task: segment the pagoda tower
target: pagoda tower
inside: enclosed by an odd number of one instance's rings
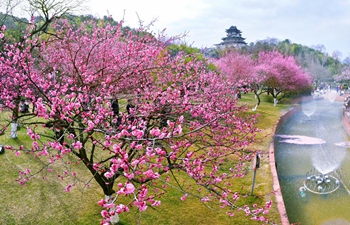
[[[241,36],[241,32],[242,33],[236,26],[232,26],[228,29],[226,29],[227,36],[221,39],[224,41],[216,45],[220,48],[228,48],[232,47],[240,49],[243,45],[244,46],[248,44],[244,41],[246,39]]]

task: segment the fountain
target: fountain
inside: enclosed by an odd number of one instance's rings
[[[304,104],[301,104],[301,108],[304,114],[310,119],[310,116],[314,114],[317,108],[316,101],[314,100],[313,100],[306,102],[301,102]]]
[[[326,148],[324,146],[320,146],[317,150],[311,153],[311,157],[312,165],[317,169],[319,173],[323,174],[327,174],[338,169],[346,155],[347,152],[345,148],[341,148],[334,145],[334,146]]]
[[[324,96],[331,102],[334,102],[337,96],[340,95],[335,91],[333,90],[331,91]]]
[[[303,186],[299,189],[301,194],[303,194],[302,198],[303,197],[305,197],[305,192],[302,192],[302,190],[305,191],[305,190],[314,194],[318,194],[323,195],[330,194],[334,192],[339,189],[340,185],[339,171],[332,171],[331,173],[325,174],[320,173],[315,169],[311,169],[313,170],[308,171],[306,178],[303,183]]]

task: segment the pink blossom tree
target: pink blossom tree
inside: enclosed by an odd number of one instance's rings
[[[227,77],[232,84],[239,85],[248,85],[253,82],[253,77],[255,70],[254,71],[255,64],[253,60],[251,55],[240,54],[239,52],[234,51],[230,51],[218,60],[216,63],[220,69]]]
[[[84,0],[59,0],[61,1],[53,0],[7,0],[0,3],[0,8],[4,10],[5,12],[0,20],[2,30],[0,39],[5,37],[5,22],[9,17],[15,23],[18,30],[14,32],[13,31],[7,34],[13,38],[7,38],[4,42],[9,44],[1,47],[6,48],[6,51],[13,51],[9,48],[15,49],[17,46],[20,49],[29,46],[23,46],[23,42],[27,39],[31,39],[47,33],[48,29],[53,21],[62,17],[72,12],[80,10],[84,8]],[[12,100],[12,107],[6,109],[12,110],[12,116],[10,121],[11,125],[11,138],[17,138],[17,129],[18,125],[17,120],[21,117],[19,114],[19,105],[23,97],[17,93],[12,96],[6,96]],[[13,12],[20,8],[26,8],[24,12],[28,12],[28,16],[32,19],[29,24],[27,20],[19,19],[14,19],[17,17],[13,17]],[[23,32],[22,31],[26,26],[30,27],[25,36],[22,36]],[[13,85],[13,91],[19,88],[21,84]],[[0,129],[1,134],[9,124],[8,124]],[[16,68],[21,69],[21,65],[16,64]],[[15,43],[16,47],[8,45],[11,43]],[[21,62],[17,60],[14,60],[14,64]],[[35,45],[35,41],[34,43],[29,45]]]
[[[296,90],[307,87],[311,85],[311,77],[305,72],[302,69],[296,62],[292,56],[284,56],[276,50],[271,52],[260,52],[257,62],[258,64],[256,68],[257,73],[258,73],[265,77],[263,84],[268,89],[269,93],[273,96],[274,100],[274,107],[280,99],[284,97],[284,94],[288,91]],[[281,94],[280,98],[277,97]]]
[[[33,171],[29,168],[21,171],[18,180],[19,184],[25,184],[36,175],[49,171],[66,183],[66,191],[70,191],[82,179],[73,179],[78,176],[74,164],[83,164],[91,175],[91,179],[82,182],[86,185],[94,180],[100,187],[106,197],[98,202],[103,207],[102,214],[104,224],[118,221],[118,214],[130,211],[130,206],[134,206],[141,211],[146,210],[148,206],[159,206],[165,188],[177,185],[177,189],[183,194],[183,201],[188,194],[197,197],[205,204],[216,202],[222,207],[227,207],[228,215],[233,215],[235,209],[241,209],[254,219],[267,222],[265,215],[271,206],[271,201],[260,207],[238,205],[239,194],[234,187],[234,180],[247,174],[247,165],[254,153],[248,146],[255,141],[258,130],[255,126],[257,116],[245,114],[247,107],[236,104],[232,96],[232,91],[222,76],[209,69],[205,61],[194,56],[179,54],[173,57],[167,52],[163,37],[155,37],[142,29],[126,32],[122,28],[122,23],[117,26],[89,23],[84,23],[79,27],[74,27],[63,19],[53,25],[51,34],[37,39],[26,39],[22,42],[11,45],[6,43],[0,58],[0,96],[6,109],[13,109],[17,107],[13,100],[20,97],[28,99],[34,108],[32,112],[21,115],[22,123],[31,139],[30,145],[5,146],[20,155],[22,151],[42,159],[43,167],[38,171]],[[120,111],[119,115],[112,114],[111,103],[112,98],[130,99],[129,112]],[[187,182],[181,183],[185,173]],[[127,203],[123,198],[130,199]]]
[[[296,62],[292,56],[285,57],[280,53],[276,51],[268,52],[260,52],[257,59],[253,60],[251,55],[246,55],[231,51],[218,60],[216,63],[220,70],[225,75],[232,86],[239,87],[245,85],[249,86],[254,93],[258,101],[253,110],[256,110],[260,103],[260,95],[267,92],[271,94],[274,98],[274,105],[276,105],[279,100],[284,97],[285,92],[300,89],[311,85],[311,77],[301,69],[301,67],[296,64]],[[277,99],[279,95],[282,96],[278,99]]]
[[[249,87],[254,93],[258,101],[256,105],[253,109],[255,111],[260,104],[261,100],[260,99],[260,95],[265,92],[263,84],[265,77],[263,74],[256,72],[256,63],[253,59],[251,55],[240,54],[240,52],[230,51],[218,60],[216,63],[222,73],[226,76],[232,87],[236,88],[240,88],[241,86],[245,86]]]
[[[334,77],[337,82],[340,82],[349,83],[350,79],[350,66],[344,66],[339,74],[335,75]]]

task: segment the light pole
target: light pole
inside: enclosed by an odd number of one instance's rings
[[[253,195],[255,182],[256,175],[256,171],[260,166],[260,154],[258,153],[256,154],[255,155],[253,168],[254,174],[253,172],[253,177],[251,191],[250,195]]]

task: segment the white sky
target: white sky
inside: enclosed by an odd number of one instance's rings
[[[88,9],[82,13],[102,17],[109,14],[117,21],[124,19],[124,24],[134,28],[138,27],[138,17],[147,24],[157,17],[157,21],[153,27],[153,31],[166,29],[166,33],[171,37],[185,32],[189,32],[184,41],[188,44],[197,47],[210,47],[221,42],[221,38],[226,36],[225,30],[233,25],[242,31],[242,37],[246,38],[247,43],[268,38],[276,38],[282,41],[288,39],[293,42],[311,47],[322,43],[330,55],[335,50],[342,52],[342,59],[350,55],[350,0],[178,0],[174,1],[164,0],[87,0]]]

